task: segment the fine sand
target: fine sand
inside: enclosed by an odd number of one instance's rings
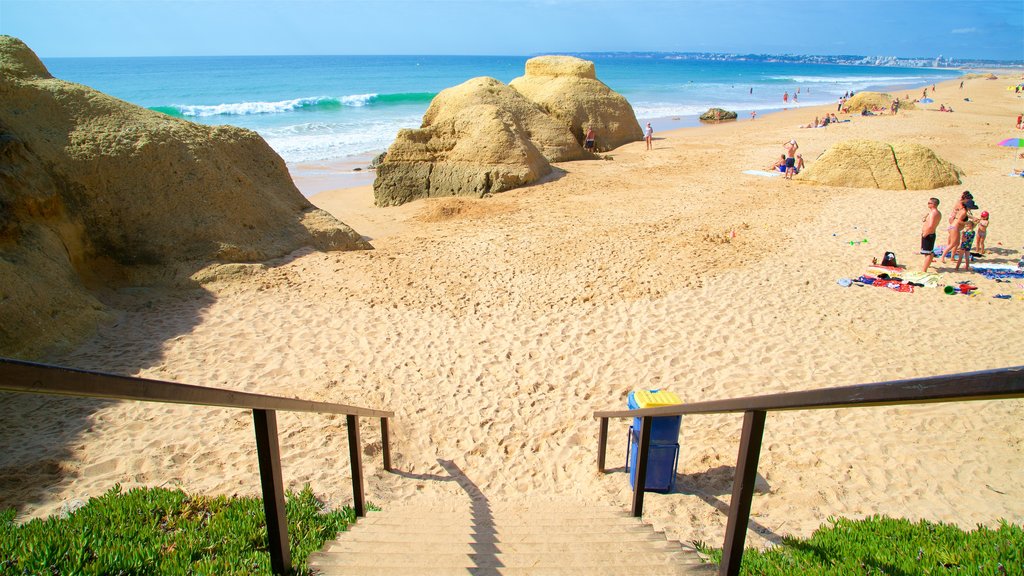
[[[382,472],[378,423],[363,420],[368,499],[384,507],[412,501],[460,508],[469,497],[447,471],[459,468],[490,502],[554,500],[628,506],[630,494],[624,460],[627,422],[611,423],[608,475],[596,472],[596,410],[624,408],[630,389],[666,388],[695,401],[1024,365],[1024,279],[1007,285],[937,264],[943,283],[970,278],[981,287],[977,296],[946,296],[939,287],[903,294],[880,288],[838,286],[840,277],[856,277],[887,249],[916,269],[920,224],[930,195],[940,198],[943,217],[965,188],[991,216],[988,262],[1015,263],[1024,253],[1024,180],[1005,176],[1024,164],[995,143],[1011,136],[1024,101],[1004,89],[1010,80],[969,79],[940,85],[931,108],[950,103],[955,114],[919,109],[817,129],[796,129],[831,107],[803,108],[747,120],[657,134],[653,152],[637,142],[613,151],[608,160],[565,163],[548,182],[483,199],[433,199],[388,209],[374,208],[370,187],[325,192],[311,199],[372,240],[374,252],[298,253],[247,276],[187,292],[124,290],[107,298],[126,312],[87,344],[52,361],[81,368],[393,410],[392,449],[397,474]],[[769,414],[748,543],[762,546],[787,534],[806,536],[829,517],[877,514],[960,523],[1024,522],[1024,402],[1017,400]],[[259,489],[251,416],[240,410],[6,395],[0,466],[0,506],[16,505],[24,517],[46,515],[113,486],[174,486],[207,493],[256,494]],[[918,141],[965,170],[964,184],[929,192],[825,187],[741,173],[767,167],[792,137],[809,163],[833,143],[855,138]],[[683,418],[677,489],[647,496],[645,516],[677,538],[721,545],[742,417],[719,415]],[[290,489],[309,484],[333,506],[352,501],[344,417],[279,414],[284,479]]]

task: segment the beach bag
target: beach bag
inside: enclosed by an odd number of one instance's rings
[[[897,263],[896,258],[894,252],[886,251],[881,262],[881,266],[892,267],[896,267]]]

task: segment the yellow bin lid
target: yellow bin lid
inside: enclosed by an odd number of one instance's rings
[[[652,391],[648,390],[636,390],[634,393],[634,400],[639,408],[648,408],[661,406],[682,404],[681,399],[673,392],[665,390]]]

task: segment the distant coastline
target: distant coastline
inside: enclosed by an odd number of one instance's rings
[[[947,69],[995,68],[1018,68],[1024,65],[1024,60],[992,60],[947,58],[940,55],[935,57],[912,57],[845,55],[756,54],[700,52],[584,52],[567,54],[583,58],[609,56],[628,58],[660,58],[672,60],[773,63],[846,65],[857,66]]]

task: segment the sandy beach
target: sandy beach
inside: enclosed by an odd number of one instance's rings
[[[85,345],[48,361],[85,369],[393,410],[392,452],[397,474],[382,472],[377,423],[363,423],[368,499],[382,507],[415,501],[460,508],[470,499],[438,462],[451,461],[493,502],[552,500],[628,506],[631,491],[624,465],[627,421],[611,423],[608,475],[596,472],[596,410],[624,408],[629,390],[666,388],[688,402],[1024,365],[1024,279],[1003,284],[935,262],[943,284],[970,278],[980,287],[975,296],[948,296],[939,288],[919,288],[912,294],[835,283],[841,277],[857,277],[888,249],[913,270],[920,267],[919,232],[928,197],[938,196],[943,218],[964,189],[992,216],[985,262],[1016,263],[1024,254],[1024,179],[1006,176],[1024,163],[996,143],[1023,134],[1013,128],[1024,101],[1006,88],[1019,72],[996,79],[940,83],[931,104],[893,116],[861,117],[822,129],[797,129],[834,106],[789,110],[757,118],[655,134],[654,151],[637,142],[612,151],[608,159],[563,163],[547,182],[483,199],[447,198],[416,201],[397,208],[375,208],[370,186],[324,192],[310,199],[371,240],[375,251],[335,253],[299,252],[235,279],[188,291],[126,289],[105,298],[124,313]],[[862,517],[877,514],[957,523],[963,527],[1023,521],[1024,401],[1005,401],[769,414],[747,544],[763,546],[789,534],[806,537],[830,516]],[[113,486],[179,486],[188,491],[222,494],[260,493],[251,417],[247,412],[196,407],[2,395],[7,408],[0,459],[0,507],[17,506],[22,518],[48,515]],[[721,545],[742,418],[721,415],[683,418],[677,487],[671,494],[648,494],[644,515],[675,538]],[[963,184],[937,190],[899,191],[829,187],[742,173],[769,167],[793,137],[808,163],[835,143],[855,139],[918,142],[964,170]],[[308,484],[334,507],[352,500],[344,418],[282,413],[279,417],[284,480],[292,490]],[[955,113],[934,112],[942,102]]]

